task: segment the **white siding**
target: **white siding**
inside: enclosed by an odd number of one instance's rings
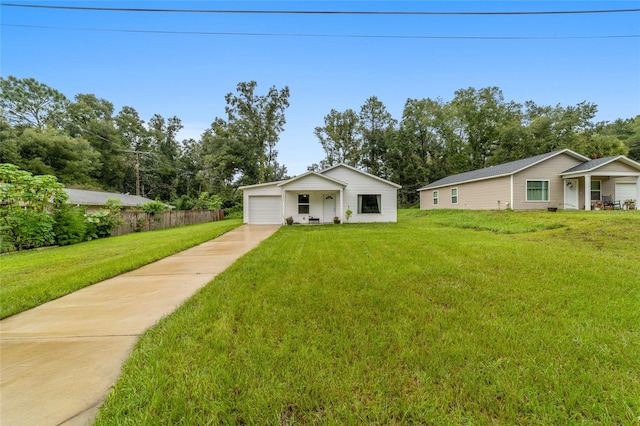
[[[351,209],[353,213],[350,222],[354,223],[375,222],[397,222],[397,190],[395,186],[349,168],[340,166],[335,168],[328,170],[322,174],[343,182],[348,182],[348,186],[344,189],[344,210]],[[381,214],[357,214],[358,198],[358,194],[381,194]],[[337,215],[344,218],[344,211]]]

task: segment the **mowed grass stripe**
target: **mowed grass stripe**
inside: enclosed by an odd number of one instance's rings
[[[639,226],[638,216],[536,215],[525,213],[462,212],[458,223],[456,212],[402,212],[399,224],[382,224],[284,228],[235,264],[142,338],[98,417],[97,424],[323,423],[328,424],[395,423],[446,424],[558,424],[573,423],[628,424],[636,421],[640,408],[640,284],[638,247],[624,241],[610,254],[597,226],[613,217],[608,234]],[[460,226],[475,214],[477,227]],[[539,221],[548,225],[527,225]]]

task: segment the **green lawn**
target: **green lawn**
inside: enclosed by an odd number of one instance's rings
[[[640,215],[635,212],[491,212],[402,210],[398,224],[303,226],[285,227],[236,263],[142,337],[100,413],[96,424],[411,424],[636,424],[640,419]]]
[[[234,219],[196,225],[113,237],[62,247],[13,253],[0,256],[0,318],[5,318],[67,294],[84,287],[152,262],[214,238],[240,225],[242,220]]]

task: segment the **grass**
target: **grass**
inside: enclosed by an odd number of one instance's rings
[[[240,260],[141,338],[98,416],[96,424],[406,424],[634,424],[640,421],[640,255],[638,248],[640,216],[631,212],[429,212],[402,210],[398,224],[285,227]]]
[[[100,281],[134,269],[214,238],[240,225],[242,220],[233,219],[203,224],[113,237],[67,246],[47,249],[13,253],[0,256],[0,285],[1,305],[0,318],[4,318],[18,313]]]

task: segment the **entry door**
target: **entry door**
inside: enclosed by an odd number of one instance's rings
[[[332,194],[324,194],[323,197],[323,219],[322,217],[323,222],[331,222],[336,215],[335,213],[336,211],[336,195]]]
[[[564,192],[564,209],[579,209],[579,194],[578,179],[567,179],[563,182],[565,183]]]

